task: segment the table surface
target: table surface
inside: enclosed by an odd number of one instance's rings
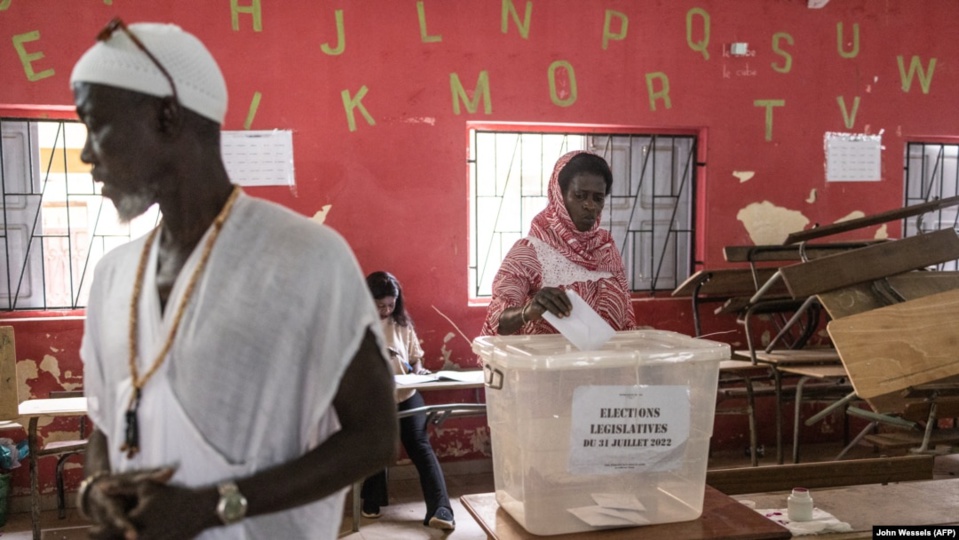
[[[692,521],[607,530],[542,537],[529,533],[496,503],[494,492],[460,496],[460,501],[491,539],[500,540],[531,540],[547,538],[551,540],[647,540],[651,539],[676,540],[720,539],[741,540],[780,539],[790,538],[789,530],[769,520],[730,497],[706,485],[703,513],[700,518]]]
[[[409,384],[400,384],[397,379],[397,389],[436,390],[450,390],[480,388],[484,386],[484,375],[483,370],[465,370],[456,372],[458,376],[464,377],[469,380],[447,380],[443,379],[420,382]]]
[[[87,401],[85,397],[74,397],[72,398],[57,398],[35,399],[23,401],[19,405],[19,414],[22,416],[75,416],[87,413]]]
[[[810,490],[815,506],[850,524],[854,532],[827,535],[828,540],[842,540],[850,538],[871,538],[873,525],[901,525],[905,526],[959,524],[959,478],[944,479],[886,484],[872,484],[826,489]],[[734,499],[753,501],[759,509],[785,508],[788,491],[769,493],[736,495]]]

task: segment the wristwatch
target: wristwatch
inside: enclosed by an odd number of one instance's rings
[[[248,506],[247,500],[239,490],[235,482],[231,481],[227,481],[218,485],[217,487],[220,497],[216,509],[217,515],[224,524],[228,525],[239,522],[245,517]]]

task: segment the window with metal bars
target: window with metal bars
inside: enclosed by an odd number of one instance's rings
[[[0,238],[0,310],[32,310],[75,309],[85,307],[96,264],[107,251],[144,234],[159,221],[156,207],[128,224],[119,223],[113,204],[101,197],[98,185],[93,182],[89,166],[80,161],[80,153],[86,138],[86,127],[79,122],[0,118],[2,141],[0,149],[0,220],[3,229]]]
[[[623,258],[631,290],[649,292],[672,290],[690,275],[692,266],[695,181],[697,177],[696,136],[668,134],[562,130],[536,131],[535,126],[529,129],[469,129],[470,215],[470,246],[469,283],[471,299],[490,298],[493,278],[512,245],[527,234],[533,217],[546,207],[548,183],[555,163],[560,156],[572,150],[587,150],[603,156],[613,171],[613,184],[602,218],[602,226],[610,231]]]
[[[950,143],[909,142],[906,147],[905,164],[905,206],[953,197],[959,194],[959,168],[956,163],[959,156],[959,143]],[[906,237],[947,228],[959,229],[959,207],[951,206],[904,221],[903,235]],[[959,261],[951,261],[937,265],[939,270],[959,270]]]

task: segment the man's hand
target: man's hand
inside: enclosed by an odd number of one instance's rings
[[[139,540],[192,538],[208,527],[215,524],[216,491],[212,489],[197,490],[170,485],[169,481],[175,471],[172,467],[154,470],[134,471],[105,477],[91,486],[88,498],[88,511],[95,524],[91,531],[91,538]]]
[[[175,469],[156,469],[135,471],[105,476],[91,485],[86,496],[86,510],[94,524],[90,535],[94,538],[137,538],[136,527],[129,517],[129,513],[137,504],[136,494],[129,487],[145,483],[166,483],[173,474]]]

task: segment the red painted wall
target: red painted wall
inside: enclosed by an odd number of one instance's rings
[[[389,269],[401,279],[428,356],[427,367],[439,368],[445,359],[463,367],[477,364],[466,341],[479,333],[486,308],[468,305],[467,121],[603,124],[662,129],[695,129],[703,135],[701,157],[705,164],[698,186],[697,261],[709,267],[724,266],[722,246],[754,242],[737,213],[747,205],[765,201],[803,214],[811,223],[827,224],[857,211],[871,213],[902,206],[903,143],[922,137],[951,137],[956,134],[959,75],[950,55],[956,52],[959,5],[952,0],[834,0],[822,9],[809,9],[806,0],[583,0],[388,0],[363,2],[241,1],[244,13],[231,13],[231,3],[177,0],[90,2],[68,10],[55,0],[0,0],[0,107],[72,105],[68,82],[72,65],[109,19],[173,21],[199,36],[219,59],[231,90],[225,129],[268,129],[292,129],[297,187],[248,189],[309,216],[331,204],[326,222],[347,237],[365,270]],[[831,131],[882,134],[882,181],[866,183],[827,183],[824,179],[824,134]],[[660,297],[639,299],[636,306],[640,324],[692,333],[689,302]],[[456,114],[450,80],[454,73],[471,94],[482,74],[488,76],[490,111],[469,112],[462,101]],[[473,429],[467,429],[440,445],[440,455],[455,458],[477,455]],[[739,444],[745,424],[737,419],[718,419],[716,444]],[[550,99],[550,65],[560,60],[573,68],[555,72],[559,95]],[[724,54],[731,42],[748,42],[748,55],[737,59]],[[46,335],[17,336],[19,345],[44,349]],[[732,320],[706,320],[704,331],[736,330]],[[343,93],[362,105],[372,120],[344,106]],[[71,331],[63,346],[77,348],[80,335]],[[733,171],[753,171],[752,179],[742,183]],[[739,342],[737,332],[716,337]],[[895,225],[887,233],[895,238],[901,233]],[[32,389],[49,390],[41,380]]]

